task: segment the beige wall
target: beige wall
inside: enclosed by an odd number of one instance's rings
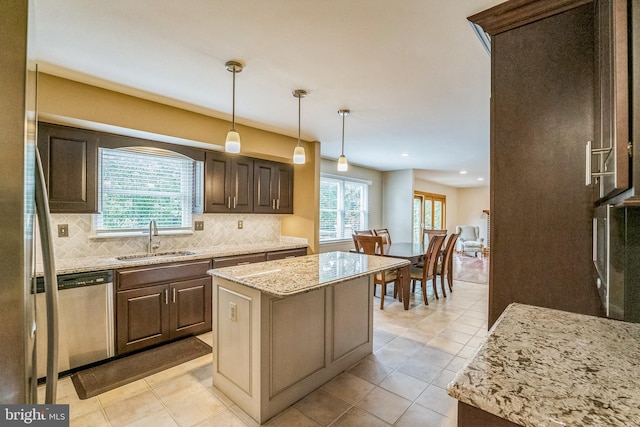
[[[58,122],[70,124],[75,120],[100,125],[105,125],[162,135],[210,144],[212,149],[220,149],[230,127],[230,122],[186,110],[45,74],[40,74],[39,79],[39,113],[45,117],[56,117]],[[318,252],[318,235],[317,226],[319,211],[317,192],[319,188],[319,142],[303,142],[307,157],[307,164],[295,166],[294,185],[294,215],[282,215],[282,234],[291,236],[307,238],[311,252]],[[242,155],[292,163],[292,155],[297,139],[237,124],[236,127],[242,138]]]
[[[412,239],[412,214],[413,192],[413,170],[400,170],[383,172],[383,209],[382,220],[384,228],[388,228],[393,240],[397,242],[410,242]]]

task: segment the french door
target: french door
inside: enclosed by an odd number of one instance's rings
[[[445,229],[446,225],[445,218],[446,200],[446,196],[435,194],[415,191],[413,201],[413,241],[423,243],[423,228],[436,230]]]

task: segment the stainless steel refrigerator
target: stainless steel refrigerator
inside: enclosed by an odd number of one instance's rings
[[[43,239],[43,259],[48,295],[48,325],[51,331],[48,339],[49,357],[47,373],[47,394],[46,403],[55,403],[57,378],[56,304],[57,288],[53,258],[50,249],[51,233],[48,227],[48,211],[40,210],[47,207],[46,194],[43,184],[37,184],[36,137],[37,125],[37,70],[28,71],[28,34],[29,0],[3,0],[0,4],[0,85],[2,92],[0,100],[0,349],[0,404],[37,403],[36,364],[34,271],[34,231],[36,219],[40,227],[40,235]]]

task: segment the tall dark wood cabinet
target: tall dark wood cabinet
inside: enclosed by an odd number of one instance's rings
[[[254,160],[254,212],[284,214],[289,214],[293,213],[293,165],[263,160]]]
[[[99,134],[95,132],[40,122],[38,126],[38,149],[41,155],[43,168],[49,199],[51,213],[97,213],[98,209],[97,190],[97,171]]]
[[[253,213],[253,174],[254,170],[253,159],[241,156],[234,156],[223,153],[207,151],[205,157],[205,213]]]
[[[602,311],[592,272],[592,188],[585,184],[585,145],[594,139],[594,115],[596,30],[596,3],[586,1],[520,1],[508,2],[469,18],[483,28],[491,37],[492,90],[491,107],[491,183],[490,200],[492,217],[489,304],[489,325],[493,324],[510,303],[517,302],[599,316]]]

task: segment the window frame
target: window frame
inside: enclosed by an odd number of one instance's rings
[[[103,164],[102,156],[103,150],[115,150],[121,153],[127,152],[133,155],[156,155],[161,158],[163,156],[174,159],[182,159],[193,162],[193,172],[190,184],[187,185],[187,192],[190,191],[192,195],[188,195],[183,191],[176,193],[182,200],[180,213],[182,226],[167,226],[158,221],[158,234],[191,234],[193,230],[193,214],[202,213],[204,195],[203,191],[204,181],[204,162],[179,152],[164,148],[135,145],[133,146],[101,146],[98,150],[98,203],[99,213],[92,215],[92,233],[94,238],[134,236],[148,233],[148,226],[132,228],[104,228],[99,226],[102,222],[101,218],[103,210],[103,196],[104,192],[103,181]],[[180,182],[180,187],[184,187],[184,182]],[[146,194],[141,191],[141,195]]]
[[[371,181],[324,173],[320,173],[320,187],[322,187],[323,180],[330,180],[339,184],[338,189],[336,209],[323,209],[322,202],[322,197],[320,197],[320,217],[323,211],[336,212],[336,237],[328,238],[323,238],[321,229],[322,223],[321,218],[319,224],[319,243],[322,244],[345,241],[351,240],[351,234],[346,235],[346,215],[347,211],[345,208],[345,185],[348,183],[362,185],[363,193],[361,202],[360,217],[361,229],[368,229],[369,225],[369,215],[370,211],[369,200],[369,188],[372,184]]]
[[[431,206],[432,218],[432,223],[433,225],[433,214],[435,211],[435,202],[442,202],[442,211],[441,215],[442,219],[442,223],[441,227],[436,229],[446,229],[446,195],[445,195],[414,190],[413,199],[415,203],[416,199],[420,201],[420,221],[419,230],[415,230],[415,223],[414,218],[415,212],[414,205],[412,205],[412,226],[413,230],[412,237],[414,241],[418,235],[420,244],[424,242],[424,235],[423,230],[426,224],[425,220],[426,210],[425,208],[428,202]],[[435,229],[431,226],[431,229]]]

